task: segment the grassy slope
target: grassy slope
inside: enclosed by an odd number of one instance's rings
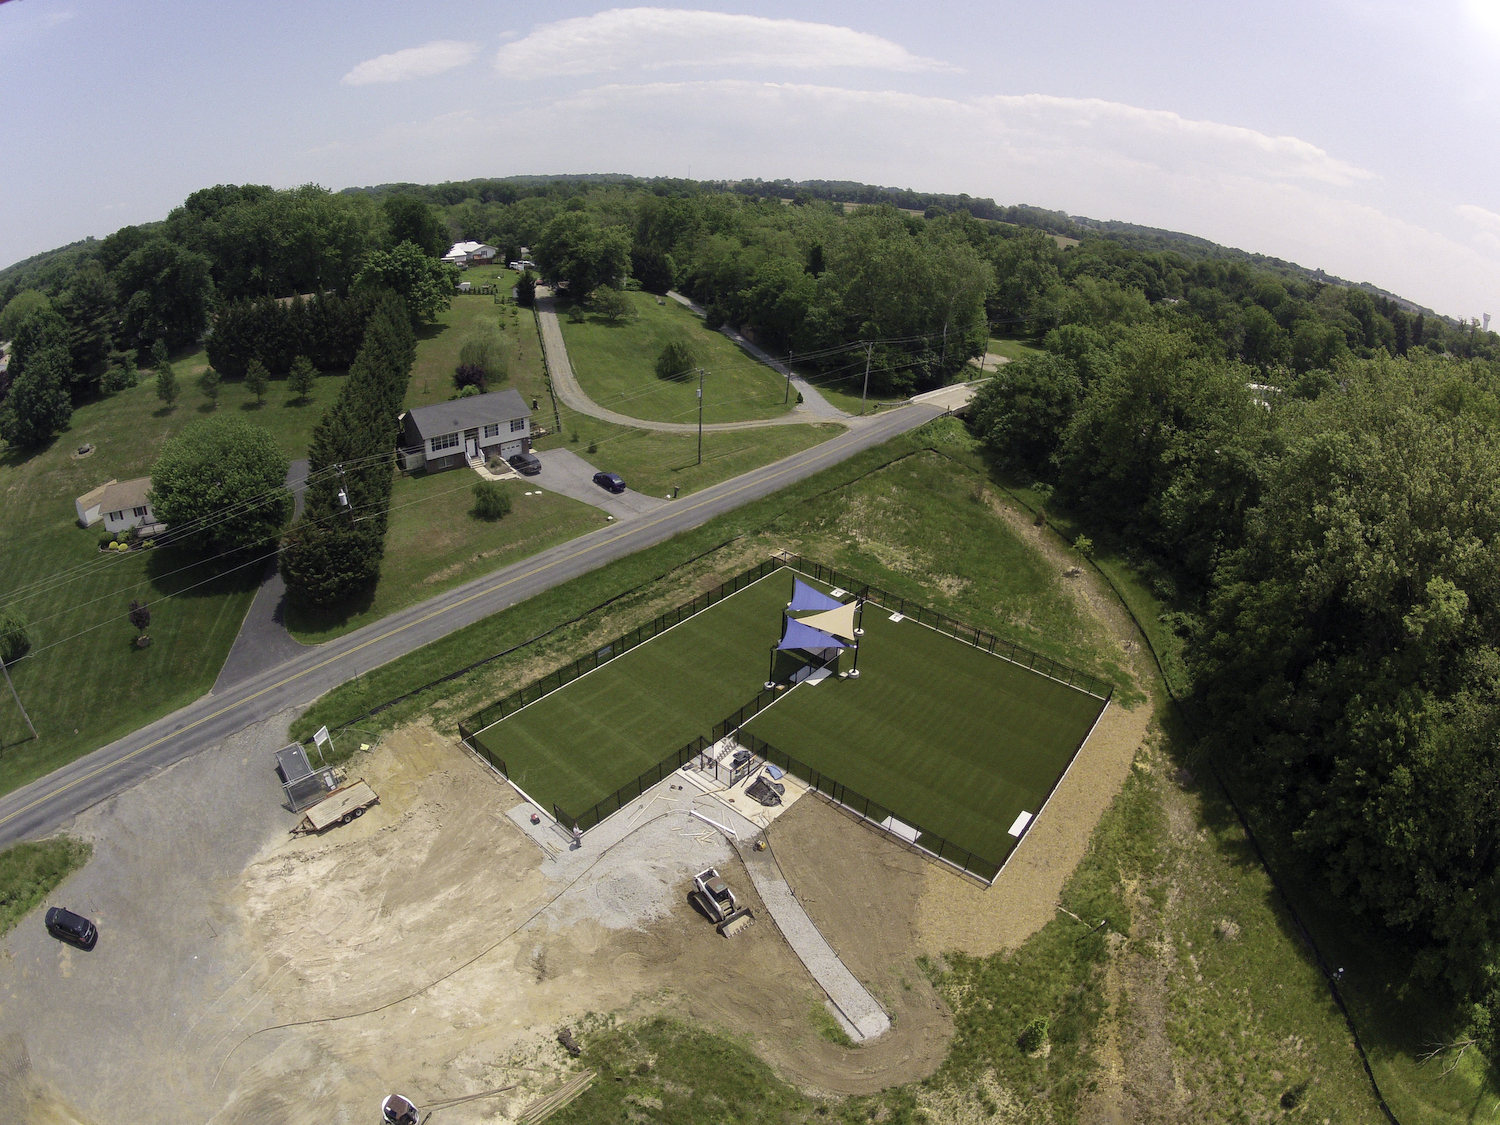
[[[200,351],[174,362],[182,393],[174,409],[164,409],[155,396],[154,377],[146,373],[140,386],[76,409],[70,430],[38,453],[0,455],[0,522],[9,532],[0,556],[0,600],[14,600],[32,623],[33,656],[12,667],[12,676],[42,737],[33,742],[7,691],[0,698],[0,792],[19,786],[196,698],[211,687],[261,578],[259,564],[199,586],[210,570],[201,566],[169,574],[191,562],[168,551],[109,556],[97,552],[100,529],[78,528],[73,498],[113,477],[122,480],[148,474],[163,441],[211,411],[191,381],[207,364]],[[310,403],[286,407],[283,383],[274,382],[263,408],[237,383],[224,383],[218,411],[238,414],[268,428],[289,458],[303,457],[312,427],[344,378],[342,374],[319,377]],[[143,651],[132,646],[136,632],[124,617],[131,599],[157,600],[180,590],[181,595],[155,605],[150,631],[155,643]],[[79,460],[72,453],[83,442],[93,443],[96,452]]]
[[[59,837],[41,841],[16,844],[0,852],[0,936],[10,930],[31,910],[43,902],[66,877],[87,862],[93,852],[91,844],[65,837]]]
[[[662,381],[654,373],[655,362],[666,342],[678,331],[689,333],[700,350],[701,365],[709,372],[704,381],[703,418],[705,424],[775,417],[791,409],[783,403],[785,379],[755,361],[720,333],[707,330],[701,319],[670,298],[660,305],[651,293],[626,293],[636,312],[632,318],[612,324],[593,314],[583,323],[573,323],[567,315],[559,316],[572,367],[583,390],[597,403],[627,416],[657,421],[694,422],[697,418],[697,377]]]
[[[1030,342],[1016,339],[990,337],[987,344],[987,353],[1003,356],[1014,361],[1030,355],[1042,353],[1043,349]]]

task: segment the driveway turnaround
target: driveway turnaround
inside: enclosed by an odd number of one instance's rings
[[[667,502],[663,499],[647,496],[629,489],[620,494],[611,493],[594,482],[593,478],[598,469],[569,449],[559,448],[536,453],[543,466],[539,475],[523,478],[528,484],[567,496],[600,509],[618,520],[624,520],[647,514],[661,507]]]
[[[783,488],[944,414],[939,407],[916,403],[878,414],[832,439],[639,516],[613,524],[434,597],[349,634],[303,652],[239,682],[216,687],[207,696],[0,799],[0,845],[45,834],[93,804],[121,792],[156,771],[286,708],[304,706],[358,673],[386,663],[450,633],[605,564],[668,539],[724,513]]]

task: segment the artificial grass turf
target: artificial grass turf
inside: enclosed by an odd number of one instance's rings
[[[575,817],[718,723],[756,696],[767,673],[769,648],[780,635],[780,615],[791,594],[790,571],[778,570],[483,731],[484,742],[504,759],[511,779],[548,810],[554,803]]]
[[[746,725],[746,730],[911,822],[997,865],[1016,842],[1006,832],[1020,810],[1038,812],[1102,708],[1102,701],[911,621],[890,623],[887,612],[871,605],[864,616],[866,635],[858,679],[799,686]],[[577,816],[752,700],[761,688],[795,572],[783,568],[485,730],[485,743],[504,759],[512,779],[535,800]]]
[[[803,683],[745,725],[745,730],[891,811],[895,816],[997,865],[1003,862],[1017,841],[1007,831],[1021,811],[1038,813],[1103,708],[1104,701],[910,620],[890,622],[890,612],[871,603],[865,607],[858,679],[829,678],[818,684]],[[840,667],[853,666],[847,652]]]

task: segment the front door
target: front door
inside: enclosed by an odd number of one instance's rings
[[[465,440],[467,455],[470,460],[476,459],[479,455],[479,438],[477,429],[466,432]]]

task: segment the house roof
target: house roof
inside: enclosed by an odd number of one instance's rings
[[[531,412],[522,396],[513,388],[416,408],[409,411],[407,417],[424,439],[481,426],[530,416]]]
[[[111,480],[78,498],[78,504],[85,510],[98,506],[102,512],[119,511],[147,504],[147,495],[151,486],[151,477],[145,477],[122,482]]]
[[[444,259],[466,257],[482,250],[488,251],[492,254],[496,253],[496,248],[479,242],[472,241],[456,242],[444,256]]]

